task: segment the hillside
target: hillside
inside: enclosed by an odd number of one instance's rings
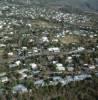
[[[82,10],[93,11],[98,11],[98,5],[97,7],[98,3],[98,0],[8,0],[6,1],[15,3],[19,3],[23,4],[28,2],[26,1],[30,1],[28,3],[33,5],[37,4],[38,5],[47,6],[52,7],[50,6],[56,7],[54,6],[58,7],[56,6],[64,7],[69,6],[73,8],[77,8]],[[4,0],[0,0],[2,1]]]

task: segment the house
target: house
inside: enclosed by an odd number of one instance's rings
[[[27,50],[27,47],[22,47],[22,50]]]
[[[63,79],[59,76],[54,76],[53,79],[53,81],[56,81],[58,82]]]
[[[81,52],[85,50],[85,48],[83,47],[78,47],[77,51],[80,51]]]
[[[89,35],[90,38],[94,38],[94,35]]]
[[[42,43],[43,42],[49,42],[49,41],[48,37],[44,36],[41,38]]]
[[[0,44],[0,48],[3,48],[7,46],[4,44]]]
[[[92,76],[88,74],[80,74],[82,75],[78,75],[74,76],[74,81],[86,80],[84,79],[88,78],[91,78]]]
[[[21,80],[22,80],[28,77],[29,76],[25,73],[28,72],[28,69],[20,69],[22,70],[18,70],[18,73],[22,76],[18,79]]]
[[[70,52],[69,53],[69,54],[73,53],[77,53],[82,52],[86,49],[83,47],[78,47],[77,49]]]
[[[63,78],[59,76],[53,76],[51,80],[49,80],[49,84],[46,85],[51,85],[55,86],[59,83],[61,83],[63,86],[65,83],[65,82]]]
[[[17,67],[17,64],[13,63],[15,64],[9,64],[9,68],[13,68]]]
[[[6,75],[6,72],[2,72],[4,73],[0,73],[0,77],[2,77]]]
[[[33,70],[36,70],[37,68],[37,64],[33,63],[30,64],[30,65]]]
[[[97,67],[94,65],[84,64],[84,66],[83,64],[84,68],[88,68],[92,70],[93,70]]]
[[[47,84],[48,85],[56,86],[59,83],[55,81],[49,81],[49,84]],[[46,85],[46,84],[45,85]]]
[[[68,56],[66,60],[69,64],[70,63],[72,62],[72,57],[70,56]]]
[[[34,47],[33,50],[34,53],[38,53],[38,51],[39,51],[37,47]]]
[[[82,67],[86,67],[86,69],[89,65],[86,63],[82,65],[84,66]]]
[[[60,40],[57,39],[53,39],[52,42],[56,42],[56,43]]]
[[[0,29],[4,28],[3,27],[3,25],[0,25]]]
[[[22,69],[17,71],[19,72],[17,73],[21,73],[28,72],[28,69]]]
[[[93,59],[95,60],[95,64],[97,68],[98,66],[98,58]]]
[[[63,64],[59,63],[58,64],[57,62],[56,67],[57,65],[56,70],[61,71],[65,71],[65,67],[63,67]]]
[[[34,71],[32,71],[32,72],[33,75],[37,75],[41,72],[38,70]]]
[[[20,73],[21,75],[22,76],[18,79],[21,80],[22,80],[28,77],[28,75],[24,73]]]
[[[72,76],[66,76],[66,80],[65,78],[66,82],[67,83],[74,81],[73,80]]]
[[[7,36],[2,37],[5,39],[3,40],[6,40],[10,38]]]
[[[56,52],[54,53],[59,52],[60,52],[60,48],[58,47],[52,47],[48,48],[48,51],[51,52]]]
[[[4,73],[0,73],[0,81],[3,83],[5,83],[9,81],[8,77],[6,76],[6,72],[2,72]]]
[[[42,79],[38,80],[37,79],[34,83],[35,86],[44,86],[44,80]]]
[[[15,33],[13,32],[9,32],[9,35],[13,35]]]
[[[35,41],[33,39],[28,39],[30,40],[27,42],[31,43]]]
[[[9,52],[8,55],[9,56],[13,56],[15,54],[13,52]]]
[[[2,83],[5,83],[9,81],[8,77],[4,76],[5,77],[1,77],[0,80]]]
[[[53,64],[57,64],[59,62],[57,61],[52,61]]]
[[[21,84],[17,84],[19,85],[14,86],[12,92],[13,94],[18,93],[24,93],[28,92],[27,88],[23,85]]]
[[[49,61],[53,60],[55,57],[52,55],[48,56],[50,55],[47,56],[48,60]]]
[[[67,67],[67,70],[70,72],[74,71],[74,68],[72,67]]]
[[[21,64],[21,60],[20,62],[19,60],[14,63],[18,66]]]
[[[89,65],[89,67],[88,65],[89,69],[94,70],[96,68],[95,65]]]

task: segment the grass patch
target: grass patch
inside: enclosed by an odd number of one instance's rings
[[[67,44],[75,43],[79,43],[79,37],[71,35],[67,35],[64,37],[60,38],[61,43],[65,44],[69,45]]]

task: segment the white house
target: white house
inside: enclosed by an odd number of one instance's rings
[[[22,47],[22,50],[27,50],[27,47]]]
[[[9,52],[8,55],[9,56],[13,56],[15,54],[13,52]]]
[[[72,61],[72,57],[70,56],[68,56],[66,60],[67,62],[71,63]]]
[[[48,37],[44,36],[41,38],[42,42],[49,42],[49,41]]]
[[[37,64],[33,63],[30,64],[30,65],[33,70],[36,69],[37,69]]]
[[[4,44],[0,44],[0,48],[6,47],[6,45]]]
[[[38,53],[38,48],[36,47],[34,47],[33,50],[34,53]]]
[[[89,65],[89,67],[88,65],[89,69],[94,70],[96,68],[95,65]]]
[[[77,50],[81,52],[85,50],[85,48],[83,47],[78,47],[78,49]]]
[[[49,50],[47,51],[52,52],[60,52],[60,48],[56,47],[52,47],[47,49]]]
[[[72,67],[67,67],[67,70],[70,72],[74,71],[74,68]]]
[[[21,61],[16,61],[15,63],[18,67],[21,63]]]
[[[63,67],[63,64],[59,63],[57,63],[56,65],[57,67],[55,68],[59,71],[65,71],[65,67]]]
[[[8,82],[9,81],[8,77],[5,76],[0,79],[2,83]]]

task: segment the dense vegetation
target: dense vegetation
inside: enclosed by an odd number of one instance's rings
[[[24,94],[20,94],[18,93],[13,95],[12,93],[11,95],[11,91],[8,84],[5,88],[6,88],[6,91],[4,91],[4,95],[2,97],[0,94],[0,100],[98,100],[98,76],[97,78],[94,74],[92,79],[88,79],[81,81],[74,82],[69,84],[65,86],[61,86],[61,84],[56,85],[58,86],[53,87],[55,86],[38,87],[40,88],[36,87],[34,87],[32,83],[32,81],[28,81],[24,83],[30,90],[29,92]],[[33,89],[30,89],[31,88]]]

